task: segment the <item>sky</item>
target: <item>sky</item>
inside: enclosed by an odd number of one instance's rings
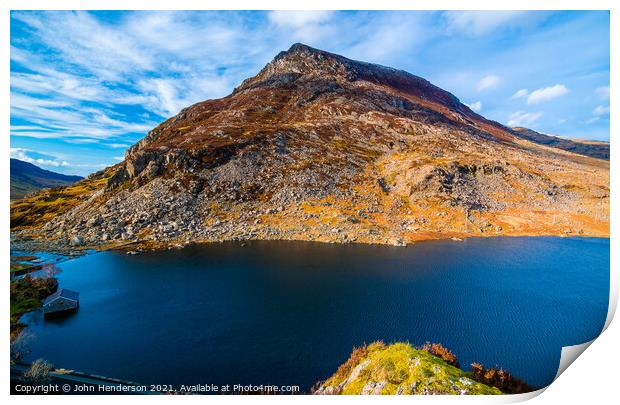
[[[69,174],[86,175],[123,160],[124,151],[161,122],[198,101],[226,96],[246,78],[254,75],[279,52],[298,42],[359,60],[391,66],[418,75],[447,90],[483,116],[509,126],[523,126],[548,134],[587,139],[609,140],[610,21],[608,11],[549,12],[545,11],[358,11],[274,11],[258,12],[236,11],[104,11],[100,12],[12,11],[11,16],[11,116],[10,121],[11,155],[46,169]]]

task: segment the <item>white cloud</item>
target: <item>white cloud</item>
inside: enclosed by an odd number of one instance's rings
[[[530,125],[535,122],[541,117],[543,116],[543,112],[530,112],[521,111],[510,114],[507,124],[509,127],[522,126],[526,126]]]
[[[321,10],[319,11],[271,11],[268,16],[269,20],[277,25],[296,28],[299,28],[309,24],[314,24],[326,21],[331,17],[332,11]]]
[[[194,77],[190,84],[188,79],[174,79],[152,78],[142,80],[138,82],[137,86],[140,90],[141,95],[137,96],[133,99],[121,99],[121,101],[130,104],[139,103],[158,115],[165,117],[169,117],[178,113],[181,109],[200,101],[210,98],[223,97],[229,90],[232,85],[227,78]]]
[[[477,90],[480,91],[488,89],[495,87],[499,84],[501,80],[498,76],[494,75],[489,75],[484,77],[478,82],[477,86]]]
[[[128,36],[123,30],[119,30],[102,23],[87,12],[79,11],[77,12],[54,12],[42,13],[20,12],[14,13],[13,17],[27,24],[34,29],[33,34],[57,52],[64,59],[72,62],[96,75],[106,80],[118,80],[133,72],[144,70],[154,70],[156,61],[152,54],[146,52],[132,36]]]
[[[41,138],[89,137],[98,139],[115,137],[130,132],[145,132],[155,126],[160,119],[153,120],[153,116],[127,111],[121,106],[132,105],[164,118],[174,115],[182,108],[201,100],[225,96],[237,83],[235,77],[245,78],[256,69],[246,61],[267,50],[260,45],[261,39],[245,35],[241,22],[236,27],[234,18],[220,19],[216,13],[154,12],[127,13],[113,23],[107,23],[86,12],[16,12],[11,16],[28,25],[31,37],[48,47],[45,53],[31,52],[24,43],[14,43],[11,48],[11,60],[26,68],[27,72],[11,71],[11,117],[27,120],[32,128],[13,134]],[[225,76],[217,70],[222,65],[227,66]],[[85,104],[92,108],[86,112]]]
[[[478,101],[470,104],[466,104],[470,109],[476,112],[480,112],[482,109],[482,105],[481,101]]]
[[[392,66],[396,66],[403,63],[403,55],[409,54],[427,40],[432,34],[427,22],[420,15],[415,13],[383,12],[371,15],[371,19],[365,23],[345,21],[337,25],[331,23],[332,31],[328,37],[332,45],[326,48],[333,49],[346,56],[355,59]],[[349,35],[354,31],[356,35]]]
[[[213,54],[220,55],[232,46],[236,46],[238,41],[242,41],[244,32],[236,27],[234,14],[230,14],[231,22],[227,23],[213,14],[204,13],[198,19],[185,12],[168,12],[157,11],[135,13],[130,16],[120,28],[124,31],[126,35],[135,39],[145,51],[160,57],[167,54],[183,55],[179,61],[169,60],[171,70],[182,71],[189,69],[188,62],[194,59],[198,60],[209,57],[196,49],[197,41],[202,41],[200,45]]]
[[[528,90],[524,88],[525,89],[521,89],[514,93],[511,98],[514,99],[522,98],[528,96],[529,92]]]
[[[34,152],[28,149],[22,148],[10,148],[10,157],[16,159],[17,159],[33,164],[41,166],[64,167],[69,166],[69,162],[62,160],[58,160],[54,157]]]
[[[608,106],[599,105],[593,110],[592,114],[596,116],[601,116],[607,114],[609,114],[610,110],[610,107]]]
[[[556,85],[535,90],[530,93],[527,99],[527,104],[533,104],[537,103],[551,100],[566,94],[570,91],[568,88],[562,84],[556,84]]]
[[[38,138],[85,138],[104,139],[135,132],[145,132],[155,126],[156,122],[128,122],[110,117],[103,108],[97,109],[84,107],[79,104],[74,104],[68,99],[44,99],[28,96],[14,92],[11,96],[11,116],[26,120],[30,123],[26,126],[12,126],[10,135],[17,136],[24,136]]]
[[[332,28],[326,24],[332,16],[332,11],[321,10],[323,11],[273,11],[269,12],[268,17],[269,21],[279,28],[287,31],[290,37],[297,41],[309,42],[311,43],[319,40],[333,33]]]
[[[68,138],[64,139],[64,142],[74,144],[98,144],[100,143],[100,139],[88,138],[82,138],[77,137],[73,138]]]
[[[596,93],[601,99],[606,100],[610,98],[610,87],[608,86],[600,86],[602,87],[598,87],[595,91]]]
[[[472,36],[478,36],[489,33],[497,28],[510,26],[518,22],[526,15],[526,11],[446,11],[443,15],[447,25],[448,32],[462,32]]]

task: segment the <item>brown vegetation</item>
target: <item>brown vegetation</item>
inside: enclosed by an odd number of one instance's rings
[[[455,367],[460,368],[460,365],[455,355],[448,349],[439,343],[434,343],[426,342],[420,349],[426,351],[435,356],[439,357],[447,363]]]
[[[472,379],[486,385],[496,387],[505,393],[512,394],[524,393],[534,391],[534,388],[532,387],[524,381],[514,377],[508,372],[502,369],[492,368],[485,369],[483,365],[478,363],[473,363],[471,371]]]
[[[339,379],[344,378],[351,373],[352,369],[368,354],[367,345],[358,347],[354,347],[350,356],[344,364],[340,365],[334,376]]]

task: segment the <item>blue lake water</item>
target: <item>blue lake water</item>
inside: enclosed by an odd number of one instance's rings
[[[81,292],[79,312],[61,319],[44,320],[41,312],[26,314],[25,319],[33,336],[30,359],[42,357],[61,367],[146,383],[167,384],[258,384],[299,385],[305,391],[317,381],[328,377],[347,359],[353,347],[374,341],[440,342],[453,351],[466,370],[472,362],[501,366],[539,388],[550,383],[556,373],[562,346],[582,343],[598,336],[606,319],[609,291],[609,239],[535,237],[499,238],[419,243],[408,247],[282,242],[219,243],[134,255],[108,252],[90,255],[62,263],[58,275],[61,286]]]

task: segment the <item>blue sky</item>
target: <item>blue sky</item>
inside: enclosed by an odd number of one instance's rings
[[[236,12],[22,12],[11,12],[11,156],[30,161],[44,168],[65,173],[85,175],[120,161],[126,148],[144,136],[147,131],[192,103],[229,94],[242,80],[255,74],[278,53],[297,41],[351,58],[400,68],[420,76],[449,91],[484,116],[507,125],[522,125],[545,133],[590,139],[609,140],[609,13],[605,11],[565,12],[469,11],[402,12]]]

